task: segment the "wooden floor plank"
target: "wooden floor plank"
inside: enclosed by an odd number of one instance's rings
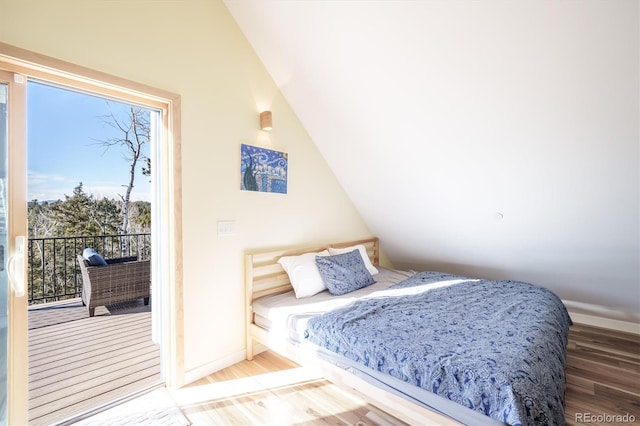
[[[128,383],[117,388],[113,388],[104,393],[85,400],[80,401],[73,405],[67,406],[57,411],[43,410],[44,414],[36,416],[35,414],[30,413],[29,426],[51,425],[83,412],[87,411],[104,404],[110,403],[115,400],[121,399],[123,395],[132,394],[154,386],[158,384],[157,372],[153,372],[151,376],[137,380],[137,381]]]
[[[160,348],[151,341],[151,309],[140,301],[118,307],[111,312],[105,307],[96,311],[101,314],[90,318],[76,299],[66,303],[58,302],[53,310],[41,306],[29,313],[30,328],[29,333],[29,425],[49,425],[122,397],[160,383]],[[65,305],[72,310],[72,314],[64,314]],[[45,321],[53,321],[48,327]]]
[[[640,344],[637,339],[637,335],[620,331],[608,330],[595,327],[588,328],[581,325],[573,326],[570,332],[570,337],[584,347],[603,350],[612,355],[622,355],[636,360],[640,360]]]
[[[580,345],[582,344],[575,344],[568,349],[574,358],[587,360],[592,362],[596,362],[613,367],[618,367],[625,370],[640,373],[640,364],[635,356],[627,356],[623,353],[614,353],[596,348]]]
[[[585,424],[583,415],[632,415],[636,420],[640,420],[640,335],[610,330],[575,323],[571,328],[567,353],[567,383],[565,417],[567,425]]]
[[[584,425],[583,421],[575,421],[586,414],[595,415],[630,415],[640,421],[640,384],[638,380],[640,336],[576,324],[571,329],[567,354],[567,381],[565,419],[567,425]],[[346,402],[344,390],[324,380],[295,384],[288,387],[270,387],[265,384],[264,391],[192,405],[180,405],[184,413],[195,424],[270,424],[281,412],[295,420],[282,424],[356,424],[361,425],[378,424],[393,425],[401,423],[361,399],[357,408],[350,409]],[[265,352],[255,357],[253,361],[245,361],[215,373],[191,385],[197,387],[255,376],[258,383],[260,376],[269,371],[284,371],[298,367],[294,363],[269,352]]]
[[[134,331],[124,336],[114,336],[106,340],[89,336],[81,342],[75,344],[71,342],[67,345],[63,343],[56,345],[49,350],[43,351],[36,351],[30,354],[29,359],[30,365],[34,368],[42,366],[53,366],[59,361],[64,361],[74,357],[78,358],[87,357],[87,353],[106,352],[127,345],[131,346],[141,341],[148,340],[149,337],[146,331]]]
[[[566,370],[568,374],[585,378],[595,383],[601,383],[605,382],[612,387],[626,392],[635,393],[640,397],[640,389],[637,384],[640,383],[640,374],[622,368],[607,366],[586,360],[578,359],[569,355],[567,358],[567,366]]]
[[[47,393],[40,396],[36,396],[30,399],[29,410],[36,414],[41,411],[39,409],[55,411],[103,394],[115,388],[120,388],[131,383],[131,377],[135,372],[135,377],[145,378],[155,374],[159,373],[159,367],[153,363],[148,362],[135,365],[120,372],[112,372],[107,375],[99,375],[86,382],[77,382],[73,380],[68,381],[69,385],[62,387],[51,387],[52,392]],[[55,395],[55,399],[51,399],[51,395]]]
[[[54,393],[58,394],[66,391],[71,388],[74,393],[81,392],[94,392],[97,385],[124,378],[127,379],[131,376],[136,375],[140,370],[155,366],[157,366],[158,351],[154,351],[143,355],[138,354],[134,357],[127,357],[115,362],[110,362],[99,365],[91,363],[86,367],[80,368],[71,372],[65,371],[54,376],[52,380],[48,380],[32,381],[30,388],[30,398],[33,403],[41,399],[47,402],[49,394]],[[102,373],[96,376],[96,372]]]
[[[119,335],[118,331],[120,328],[135,329],[146,329],[145,324],[149,324],[150,318],[145,320],[146,316],[138,314],[133,314],[130,318],[107,321],[100,319],[100,323],[93,323],[90,321],[84,321],[80,324],[70,324],[67,328],[56,326],[50,330],[45,328],[38,329],[37,331],[31,332],[32,336],[29,343],[29,347],[31,351],[46,350],[55,350],[56,346],[64,343],[75,344],[82,344],[86,336],[99,336],[103,341]]]
[[[40,380],[50,377],[58,371],[76,370],[82,366],[87,364],[87,359],[90,358],[93,362],[97,363],[114,358],[119,359],[129,357],[133,354],[141,353],[143,354],[152,351],[157,351],[156,347],[148,342],[137,342],[135,344],[115,349],[108,352],[104,351],[98,351],[98,353],[93,353],[85,352],[71,356],[67,359],[63,359],[48,363],[40,363],[29,370],[29,380],[34,382]]]

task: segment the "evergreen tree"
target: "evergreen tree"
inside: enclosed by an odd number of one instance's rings
[[[103,198],[95,202],[95,207],[94,207],[92,220],[99,226],[103,235],[109,235],[120,233],[119,224],[121,221],[121,208],[115,200]]]
[[[120,213],[119,207],[111,200],[104,198],[97,202],[92,195],[84,193],[82,181],[74,189],[72,197],[65,195],[65,201],[54,203],[51,207],[51,218],[55,223],[55,236],[64,236],[99,235],[117,234],[119,229]]]
[[[42,202],[35,200],[28,202],[28,219],[30,243],[29,252],[30,259],[29,268],[30,283],[29,294],[36,299],[41,298],[55,300],[59,294],[74,294],[74,278],[77,268],[76,257],[86,247],[93,247],[106,256],[113,257],[132,254],[144,258],[150,258],[150,240],[144,236],[126,237],[106,237],[120,234],[123,201],[105,198],[97,200],[91,195],[84,192],[82,181],[74,188],[72,196],[65,195],[65,199],[52,202]],[[149,202],[138,201],[131,203],[131,233],[146,234],[150,233],[151,207]],[[122,254],[123,241],[126,241],[127,253]],[[63,240],[57,240],[51,237],[76,237]]]
[[[151,222],[151,203],[144,201],[138,201],[133,203],[132,216],[132,221],[136,228],[135,232],[142,233],[150,232]]]
[[[151,176],[151,161],[149,157],[147,157],[146,160],[146,166],[143,165],[142,168],[142,174],[150,178]],[[148,181],[151,182],[151,180]]]

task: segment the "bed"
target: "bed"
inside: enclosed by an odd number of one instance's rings
[[[372,403],[407,423],[513,425],[564,424],[565,358],[570,317],[560,299],[548,290],[531,284],[513,281],[490,281],[431,271],[403,271],[379,267],[379,239],[369,239],[301,248],[253,252],[246,255],[247,358],[252,359],[256,342],[302,364],[318,367],[329,380],[360,392]],[[309,261],[314,261],[328,290],[313,289],[300,273],[309,273]],[[340,288],[344,282],[357,283],[354,288]]]

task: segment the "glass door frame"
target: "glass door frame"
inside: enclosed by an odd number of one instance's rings
[[[8,231],[14,235],[27,235],[26,154],[26,81],[30,78],[79,91],[125,101],[162,111],[162,133],[157,155],[158,164],[152,168],[153,175],[159,178],[157,211],[152,212],[153,220],[159,222],[152,232],[153,246],[158,246],[153,274],[161,280],[161,353],[163,379],[167,387],[176,388],[185,384],[184,365],[183,254],[182,229],[182,193],[180,96],[163,90],[141,84],[35,53],[0,42],[0,71],[6,71],[24,77],[24,102],[14,108],[21,110],[21,114],[13,113],[11,119],[21,118],[21,123],[17,123],[13,133],[9,137],[10,155],[23,154],[18,164],[22,165],[22,170],[13,170],[16,174],[15,178],[24,193],[20,195],[19,205],[24,209],[23,219],[18,220],[23,228]],[[16,316],[15,347],[10,348],[9,361],[10,366],[9,424],[27,424],[27,297],[15,298],[10,296],[10,330],[12,316]],[[10,249],[15,237],[9,237]]]
[[[0,81],[9,85],[7,111],[8,115],[7,144],[7,189],[6,211],[7,233],[7,258],[15,254],[15,241],[17,236],[27,236],[26,184],[26,79],[24,75],[0,70]],[[8,387],[7,400],[8,424],[26,424],[27,420],[28,344],[27,321],[27,298],[24,294],[20,297],[16,296],[13,286],[8,282],[8,370],[7,375]],[[26,277],[26,262],[24,257],[22,264],[17,266],[23,270],[22,277]]]

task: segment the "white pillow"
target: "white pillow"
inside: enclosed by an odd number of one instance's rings
[[[353,251],[354,249],[358,249],[363,259],[365,265],[367,269],[371,275],[377,274],[379,272],[377,268],[373,265],[368,256],[367,251],[364,245],[356,245],[351,247],[341,248],[334,248],[330,247],[329,250],[330,255],[333,255],[347,253]]]
[[[331,254],[326,250],[319,252],[306,253],[298,256],[283,256],[277,261],[287,273],[295,292],[296,298],[300,298],[312,296],[326,289],[325,284],[321,276],[315,261],[315,256],[328,256]]]

